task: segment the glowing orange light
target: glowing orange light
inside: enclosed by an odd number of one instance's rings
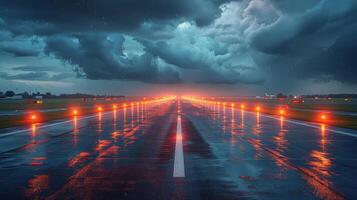
[[[117,109],[117,105],[113,105],[113,109]]]
[[[104,109],[102,107],[98,107],[98,111],[100,112]]]
[[[256,111],[258,111],[259,112],[261,108],[258,106],[256,107]]]
[[[234,104],[232,102],[231,106],[234,107]]]
[[[326,120],[327,118],[328,117],[324,114],[322,114],[321,117],[322,120]]]
[[[241,108],[244,109],[245,107],[245,105],[243,104],[241,104]]]
[[[131,106],[135,105],[133,104],[135,103],[131,103]]]
[[[75,117],[78,113],[78,112],[75,108],[73,111],[73,115],[75,115]]]
[[[286,112],[282,109],[280,109],[279,113],[281,114],[279,115],[284,115],[285,113]]]
[[[126,104],[123,104],[123,107],[126,107]]]
[[[37,118],[37,117],[34,113],[31,117],[32,120],[36,120]]]

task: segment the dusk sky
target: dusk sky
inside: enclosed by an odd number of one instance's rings
[[[1,0],[0,5],[0,91],[12,89],[18,92],[27,91],[32,92],[75,93],[140,95],[152,92],[169,93],[195,93],[199,91],[214,95],[253,95],[282,92],[290,94],[333,93],[357,93],[357,0],[351,0],[215,0],[62,0]]]

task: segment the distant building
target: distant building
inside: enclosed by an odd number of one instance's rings
[[[43,96],[39,95],[35,96],[34,97],[30,99],[26,99],[26,103],[29,104],[43,104]]]
[[[275,99],[276,97],[276,95],[273,95],[265,93],[264,99]]]

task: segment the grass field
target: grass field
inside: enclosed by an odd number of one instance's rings
[[[31,123],[29,119],[31,113],[36,113],[40,116],[37,122],[43,122],[74,117],[70,110],[77,107],[79,111],[79,115],[86,115],[91,114],[97,112],[97,106],[102,106],[104,110],[108,110],[112,109],[112,104],[119,104],[125,101],[133,101],[141,99],[139,98],[131,98],[124,100],[103,100],[105,99],[95,100],[91,99],[84,101],[81,99],[46,99],[43,104],[31,104],[27,103],[23,100],[12,100],[0,101],[0,111],[12,111],[16,110],[21,111],[25,111],[30,112],[24,114],[14,115],[0,116],[0,128],[3,128],[27,125]],[[48,112],[42,112],[46,109],[56,109],[58,108],[66,108],[67,110],[54,111]]]
[[[81,99],[45,99],[43,104],[26,103],[26,101],[24,100],[6,100],[0,101],[0,111],[22,110],[38,110],[47,109],[60,108],[64,108],[76,106],[91,106],[96,104],[109,103],[107,102],[111,103],[114,101],[88,99],[85,101]]]
[[[279,111],[282,109],[285,111],[284,117],[288,118],[312,122],[323,123],[334,126],[346,128],[357,129],[357,101],[356,99],[346,101],[343,99],[304,99],[304,103],[298,104],[294,104],[287,100],[283,101],[267,99],[242,99],[229,102],[231,103],[242,104],[246,104],[246,109],[250,111],[256,111],[257,106],[262,107],[260,112],[273,115],[280,115]],[[327,119],[322,121],[321,117],[322,115],[326,115]],[[356,116],[353,116],[354,113]]]

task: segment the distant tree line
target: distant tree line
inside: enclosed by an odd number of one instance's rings
[[[320,95],[316,94],[314,95],[304,95],[301,97],[306,98],[316,98],[314,97],[323,98],[357,98],[357,94],[334,94]]]
[[[276,98],[281,99],[298,97],[297,98],[330,98],[357,98],[357,94],[350,94],[346,93],[336,94],[321,94],[305,95],[297,96],[284,94],[282,93],[278,93],[277,95],[276,93]]]
[[[10,90],[9,90],[5,92],[1,92],[0,90],[0,98],[14,97],[16,94],[16,96],[20,96],[25,99],[29,98],[33,98],[37,96],[41,96],[44,98],[122,98],[126,96],[114,95],[100,95],[84,94],[80,93],[70,94],[65,94],[55,95],[49,92],[43,93],[38,92],[34,93],[25,92],[19,93],[15,93],[14,91]]]

